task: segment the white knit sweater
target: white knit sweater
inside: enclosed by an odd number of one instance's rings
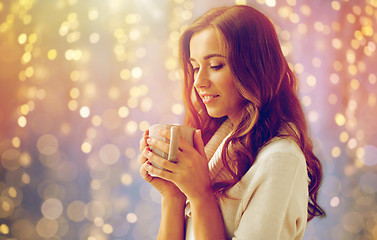
[[[219,203],[224,221],[227,239],[238,240],[257,240],[264,239],[268,240],[283,239],[295,240],[302,239],[306,228],[307,218],[308,192],[308,181],[305,157],[297,144],[293,140],[279,138],[261,149],[253,165],[238,183],[231,188],[228,193],[229,197],[220,199]],[[223,163],[221,159],[221,151],[225,140],[231,131],[233,126],[228,119],[220,127],[205,147],[205,151],[209,160],[209,165],[210,175],[213,182],[217,182],[221,179],[227,179],[229,176],[223,168]],[[186,207],[186,240],[194,240],[190,207],[189,201]]]

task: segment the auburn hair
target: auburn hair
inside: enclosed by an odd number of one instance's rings
[[[193,70],[190,61],[190,39],[196,33],[211,27],[215,30],[227,55],[227,61],[234,76],[234,83],[245,103],[234,125],[234,129],[225,142],[222,152],[222,160],[226,168],[233,177],[231,181],[215,183],[213,187],[218,194],[225,195],[228,189],[237,183],[253,164],[260,149],[270,142],[275,137],[288,137],[294,139],[301,149],[306,159],[307,170],[309,179],[308,221],[317,216],[324,216],[325,212],[317,202],[318,191],[322,180],[322,165],[313,152],[313,145],[308,135],[308,129],[303,111],[297,95],[297,81],[282,52],[274,26],[267,17],[255,9],[249,6],[236,5],[231,7],[224,7],[212,9],[198,19],[183,32],[180,42],[180,55],[184,78],[184,99],[187,110],[185,118],[185,124],[202,130],[204,142],[207,142],[221,124],[227,117],[217,118],[210,117],[201,99],[193,86],[194,82]],[[283,134],[282,129],[287,129]]]

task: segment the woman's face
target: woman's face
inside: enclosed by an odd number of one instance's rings
[[[234,77],[231,72],[226,54],[226,53],[222,51],[219,39],[214,29],[210,27],[194,34],[191,39],[190,44],[190,59],[194,72],[194,86],[206,107],[208,114],[212,117],[217,118],[225,116],[228,116],[232,122],[235,122],[231,119],[242,109],[242,99],[234,84]]]

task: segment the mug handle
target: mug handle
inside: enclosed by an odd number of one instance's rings
[[[171,130],[170,140],[169,149],[168,160],[176,163],[178,151],[179,146],[179,142],[180,134],[179,127],[173,126],[172,126],[170,130]]]

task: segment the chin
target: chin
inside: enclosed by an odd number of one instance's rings
[[[213,111],[209,111],[207,110],[208,113],[210,117],[215,118],[220,118],[226,116],[226,114],[222,114],[218,112]]]

